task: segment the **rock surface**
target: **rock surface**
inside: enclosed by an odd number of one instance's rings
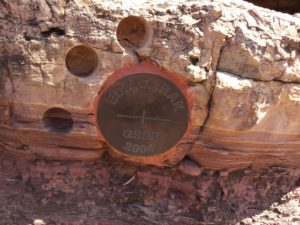
[[[274,167],[258,171],[248,168],[227,173],[208,170],[203,170],[202,174],[196,177],[182,174],[176,167],[163,169],[152,166],[144,166],[127,163],[105,156],[101,159],[90,161],[65,161],[29,160],[19,155],[13,157],[3,153],[0,157],[0,225],[44,224],[49,225],[100,225],[216,225],[298,225],[300,221],[300,190],[299,185],[300,169]]]
[[[104,81],[117,70],[133,65],[145,60],[187,79],[193,105],[190,118],[192,125],[189,138],[177,146],[184,149],[183,153],[189,151],[188,155],[203,167],[215,169],[238,168],[250,166],[285,165],[298,166],[300,159],[299,147],[300,121],[299,101],[300,97],[299,35],[300,19],[293,16],[264,9],[242,1],[145,1],[98,1],[94,0],[80,1],[28,1],[24,0],[14,1],[3,0],[0,4],[0,149],[44,156],[52,158],[88,159],[101,157],[102,153],[108,149],[106,143],[98,138],[94,118],[94,112],[90,110]],[[62,107],[67,113],[59,113],[58,118],[63,120],[64,128],[56,127],[56,118],[51,110]],[[126,38],[126,26],[132,22],[139,32],[133,37]],[[71,114],[71,125],[66,121],[66,117]],[[173,160],[169,159],[174,165],[183,155]],[[71,130],[63,134],[57,131]],[[72,50],[79,47],[80,53]],[[130,18],[130,22],[121,19]]]

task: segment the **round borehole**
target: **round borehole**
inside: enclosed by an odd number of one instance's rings
[[[58,133],[68,133],[73,127],[73,120],[70,113],[67,111],[63,109],[59,108],[51,108],[44,113],[43,122],[45,127],[51,131]]]
[[[97,68],[98,64],[98,57],[95,51],[91,48],[87,46],[81,45],[80,45],[71,49],[68,53],[66,57],[66,65],[68,69],[73,75],[81,77],[85,77],[91,74]]]
[[[147,30],[146,23],[142,18],[135,16],[130,16],[125,18],[119,23],[119,24],[117,28],[117,38],[120,45],[126,49],[135,49],[140,47],[144,44],[147,33]]]

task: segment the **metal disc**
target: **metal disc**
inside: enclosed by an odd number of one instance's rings
[[[141,73],[127,76],[118,80],[101,95],[97,108],[97,122],[101,133],[107,142],[115,149],[126,154],[137,156],[153,156],[164,152],[176,145],[184,134],[188,126],[189,114],[188,105],[184,96],[177,86],[170,81],[160,76],[152,74]]]

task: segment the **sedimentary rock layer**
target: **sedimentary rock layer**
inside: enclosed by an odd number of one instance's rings
[[[242,1],[140,1],[133,3],[129,1],[98,1],[94,0],[80,1],[28,1],[24,0],[14,1],[5,0],[0,2],[0,147],[5,150],[45,156],[52,158],[87,159],[100,157],[110,147],[97,135],[93,105],[104,82],[116,71],[145,61],[180,76],[186,80],[188,97],[191,104],[189,134],[177,145],[176,156],[171,155],[152,163],[160,165],[175,164],[187,154],[202,166],[215,169],[244,167],[252,165],[266,166],[272,164],[297,165],[300,160],[299,147],[300,126],[299,122],[300,76],[299,56],[300,36],[300,19],[294,16],[260,8]]]

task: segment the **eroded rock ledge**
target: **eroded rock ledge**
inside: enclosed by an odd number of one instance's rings
[[[175,164],[186,154],[204,167],[216,169],[246,167],[250,165],[263,166],[274,164],[298,166],[300,159],[298,136],[300,132],[299,111],[300,82],[299,45],[300,19],[289,15],[264,9],[242,1],[167,1],[130,3],[130,1],[46,1],[37,2],[17,1],[1,1],[0,20],[0,147],[5,150],[40,155],[53,158],[88,159],[100,157],[108,148],[105,142],[98,138],[91,108],[104,81],[117,70],[146,61],[186,78],[189,84],[188,92],[193,102],[190,118],[192,126],[189,136],[177,146],[179,156],[169,158],[165,161],[157,161],[157,165]],[[126,28],[133,24],[139,32],[131,36]],[[57,127],[56,115],[63,119]]]

